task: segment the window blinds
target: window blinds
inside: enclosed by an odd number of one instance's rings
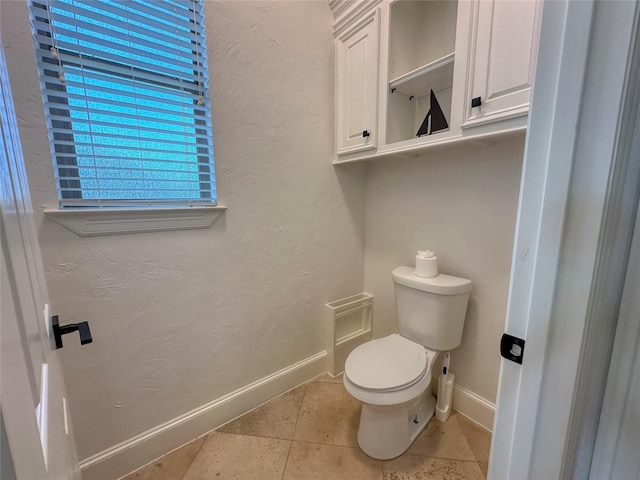
[[[29,0],[45,108],[61,206],[86,206],[197,203],[215,204],[216,196],[213,162],[213,147],[209,100],[206,91],[208,82],[205,34],[202,0]]]

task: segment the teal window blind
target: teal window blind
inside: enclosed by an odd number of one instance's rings
[[[60,202],[61,207],[129,206],[173,204],[216,204],[213,145],[208,84],[206,40],[202,0],[29,0],[41,84]]]

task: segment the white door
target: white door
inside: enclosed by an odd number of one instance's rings
[[[377,117],[379,34],[379,9],[375,9],[355,25],[336,39],[336,88],[337,116],[336,120],[337,150],[338,155],[376,148],[377,133],[376,128]]]
[[[606,368],[608,358],[592,361],[605,347],[606,326],[614,324],[608,311],[621,287],[615,276],[625,272],[621,237],[630,236],[637,198],[640,156],[630,154],[638,108],[640,46],[635,45],[639,6],[637,2],[610,2],[561,0],[543,4],[539,48],[528,128],[513,255],[506,332],[525,341],[520,364],[502,359],[488,479],[532,479],[587,478],[590,461],[589,433],[583,427],[597,419],[601,410],[591,411],[584,405],[595,406],[604,389],[584,395],[584,388],[599,385],[598,369]]]
[[[52,338],[47,294],[41,257],[34,225],[30,199],[4,55],[4,50],[0,42],[0,141],[0,230],[1,252],[0,263],[0,397],[3,439],[9,444],[3,446],[2,478],[14,478],[27,480],[80,478],[74,443],[69,426],[63,381]]]
[[[539,21],[542,2],[534,0],[507,1],[503,0],[482,0],[474,3],[473,38],[471,49],[471,67],[467,97],[465,101],[465,121],[462,128],[479,124],[526,115],[529,109],[531,88],[534,76]],[[472,103],[473,98],[477,103]]]

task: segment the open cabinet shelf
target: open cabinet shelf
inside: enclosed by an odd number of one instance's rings
[[[433,141],[431,135],[450,132],[453,77],[455,58],[455,36],[457,13],[457,0],[418,1],[414,0],[391,2],[389,12],[389,53],[387,75],[388,86],[386,112],[386,145],[394,145],[407,142],[420,142]]]
[[[407,96],[419,98],[429,94],[430,90],[437,92],[451,87],[453,74],[454,58],[454,52],[447,55],[394,79],[389,82],[389,88],[392,93],[401,93]]]

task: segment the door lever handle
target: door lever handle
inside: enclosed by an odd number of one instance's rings
[[[75,331],[79,332],[81,346],[92,342],[92,338],[89,326],[87,321],[60,326],[58,316],[51,316],[56,349],[59,349],[63,347],[62,336],[71,333]]]

